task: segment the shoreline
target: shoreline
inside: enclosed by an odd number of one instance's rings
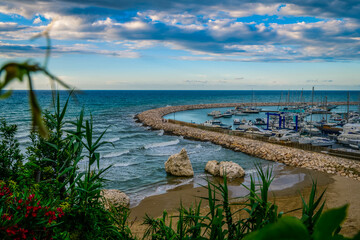
[[[305,168],[352,178],[360,181],[360,161],[352,160],[320,153],[308,151],[270,143],[238,136],[234,136],[223,133],[215,132],[172,123],[163,120],[162,116],[175,112],[196,109],[243,106],[277,106],[282,104],[276,103],[219,103],[217,104],[201,104],[193,105],[171,106],[148,110],[136,115],[135,118],[145,125],[157,130],[163,129],[165,133],[183,136],[190,139],[202,141],[209,141],[213,143],[235,151],[239,151],[249,155],[271,161],[282,163],[289,166]],[[330,104],[339,105],[343,105],[347,103],[343,102],[333,102]]]

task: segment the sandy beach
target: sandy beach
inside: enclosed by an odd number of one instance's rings
[[[347,236],[351,236],[357,233],[360,229],[360,207],[358,203],[360,196],[360,182],[349,178],[329,174],[306,169],[284,166],[278,170],[274,171],[275,178],[272,184],[270,199],[279,206],[279,211],[287,212],[302,207],[300,194],[307,197],[311,189],[312,179],[316,180],[318,184],[318,193],[326,189],[325,200],[326,198],[325,209],[337,207],[341,206],[345,204],[350,204],[347,218],[343,225],[342,233]],[[143,217],[147,214],[153,217],[160,217],[165,209],[170,215],[175,213],[181,202],[186,208],[200,201],[200,197],[207,197],[207,190],[203,187],[196,187],[192,184],[188,184],[168,191],[164,194],[148,197],[142,200],[138,206],[131,208],[130,220],[132,232],[140,237],[147,227],[142,225]],[[233,198],[239,198],[232,201],[241,201],[241,198],[247,194],[246,190],[241,184],[247,185],[250,182],[248,174],[243,180],[230,183],[230,196]],[[301,209],[288,214],[297,217],[301,216]],[[207,210],[206,202],[202,201],[202,211],[204,214]],[[212,179],[218,181],[221,179]]]

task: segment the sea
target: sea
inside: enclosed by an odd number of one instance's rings
[[[136,114],[151,109],[160,107],[193,104],[220,103],[253,102],[283,102],[286,106],[285,99],[292,101],[312,101],[312,91],[247,91],[221,91],[145,90],[123,90],[105,91],[100,90],[96,91],[82,91],[76,94],[76,98],[71,98],[66,117],[66,121],[74,121],[84,107],[87,118],[93,117],[94,127],[94,133],[97,137],[106,130],[103,140],[112,143],[102,146],[99,150],[101,158],[100,163],[101,168],[113,165],[105,174],[106,181],[105,188],[112,189],[118,189],[128,194],[131,199],[131,206],[136,206],[144,197],[163,193],[180,185],[192,183],[200,185],[206,177],[204,170],[206,162],[210,160],[227,161],[232,161],[240,164],[247,173],[255,172],[255,163],[270,165],[274,163],[229,150],[211,143],[185,139],[181,136],[167,135],[161,130],[155,131],[136,122],[134,118]],[[16,136],[20,144],[21,151],[26,155],[26,149],[31,143],[29,136],[31,125],[31,116],[29,111],[28,96],[27,91],[13,91],[12,97],[0,101],[0,118],[5,118],[9,124],[18,124],[18,131]],[[182,148],[186,149],[193,166],[195,178],[179,178],[168,176],[165,172],[164,163],[171,155],[179,152]],[[350,101],[359,101],[360,91],[315,91],[313,98],[315,102],[328,101],[347,101],[348,95]],[[208,119],[206,113],[213,109],[204,109],[206,110],[188,111],[171,114],[165,118],[200,123]],[[52,92],[45,91],[35,91],[40,104],[43,110],[53,111]],[[68,96],[68,91],[59,91],[61,102],[63,105]],[[87,161],[85,158],[80,164],[79,172],[86,168]],[[336,111],[343,112],[347,111],[347,106],[339,106]],[[350,110],[357,110],[359,106],[350,106]],[[65,128],[70,129],[70,125],[66,123]]]

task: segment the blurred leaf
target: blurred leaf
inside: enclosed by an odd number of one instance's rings
[[[348,205],[347,204],[339,208],[337,208],[331,209],[323,213],[320,217],[317,223],[314,228],[313,239],[316,240],[329,239],[333,239],[332,236],[334,236],[335,232],[340,226],[340,225],[345,219],[346,218]]]
[[[291,240],[305,240],[310,239],[310,237],[305,226],[303,225],[301,221],[293,217],[284,217],[279,219],[277,223],[270,224],[261,229],[257,231],[253,232],[246,237],[245,236],[245,240]]]
[[[1,94],[0,95],[0,100],[3,99],[9,98],[12,94],[14,92],[11,90],[6,91],[4,94]],[[1,93],[1,90],[0,92]]]

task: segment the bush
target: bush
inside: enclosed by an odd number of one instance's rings
[[[64,215],[62,208],[55,205],[55,202],[50,199],[42,199],[37,193],[33,193],[30,189],[19,192],[12,192],[6,184],[2,183],[0,186],[0,214],[1,218],[0,225],[0,238],[3,239],[51,239],[55,236],[54,227],[59,225],[59,221]]]

